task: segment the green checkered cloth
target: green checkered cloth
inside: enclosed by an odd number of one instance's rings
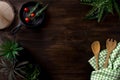
[[[95,70],[96,71],[92,71],[91,76],[91,80],[120,80],[120,42],[119,42],[116,47],[112,52],[109,59],[109,63],[107,68],[105,68],[103,67],[106,57],[107,51],[106,50],[102,50],[99,55],[99,70],[96,70],[96,62],[95,57],[93,57],[88,61],[90,64]]]

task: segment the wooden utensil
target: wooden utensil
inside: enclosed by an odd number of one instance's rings
[[[0,1],[0,29],[3,29],[9,27],[12,22],[13,22],[15,14],[14,15],[14,11],[12,7],[9,3],[4,1]]]
[[[117,42],[116,40],[111,39],[107,39],[106,42],[107,55],[106,58],[104,65],[104,68],[107,68],[108,64],[108,59],[109,61],[110,54],[116,46]]]
[[[98,63],[98,59],[100,50],[100,42],[98,41],[94,41],[91,45],[92,50],[96,59],[96,69],[97,71],[99,67]]]

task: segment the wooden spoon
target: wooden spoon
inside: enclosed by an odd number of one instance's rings
[[[107,56],[104,64],[104,68],[107,68],[108,64],[108,59],[109,61],[110,54],[116,46],[117,42],[116,40],[111,39],[107,39],[106,42],[107,54]]]
[[[100,50],[100,42],[98,41],[94,41],[91,45],[92,50],[96,59],[96,69],[97,71],[99,67],[98,62],[98,58]]]

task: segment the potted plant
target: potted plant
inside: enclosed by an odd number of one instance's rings
[[[18,78],[22,78],[22,80],[39,80],[40,71],[40,67],[36,64],[31,63],[30,61],[26,59],[27,60],[21,61],[22,60],[18,59],[18,56],[22,55],[20,54],[20,50],[21,52],[24,48],[22,47],[16,42],[12,40],[6,39],[8,40],[3,41],[1,45],[0,46],[0,50],[1,54],[0,57],[1,55],[0,59],[1,63],[0,64],[0,72],[4,74],[8,80],[18,80]],[[21,58],[23,58],[22,56]]]
[[[29,63],[28,61],[25,61],[17,63],[18,62],[14,63],[13,63],[9,60],[5,58],[3,58],[1,59],[0,68],[0,72],[4,74],[4,75],[8,77],[5,77],[9,80],[17,80],[19,78],[23,80],[39,80],[40,71],[40,67],[38,65]]]
[[[24,48],[18,46],[20,45],[16,42],[11,40],[7,40],[3,42],[0,46],[0,54],[1,52],[0,56],[6,57],[4,58],[11,60],[9,61],[14,61],[15,60],[17,55],[19,55],[18,52]]]
[[[120,18],[120,7],[119,2],[120,4],[119,0],[81,0],[82,4],[88,5],[93,7],[92,8],[88,13],[85,18],[88,19],[97,19],[97,22],[100,22],[103,17],[107,14],[109,13],[113,14],[115,10],[118,14]]]
[[[6,77],[7,75],[6,79],[7,77],[7,80],[17,80],[18,77],[24,79],[25,77],[24,76],[26,73],[24,70],[26,64],[28,64],[28,61],[26,61],[16,64],[18,63],[14,63],[9,60],[5,58],[1,58],[0,68],[0,72],[5,75]]]

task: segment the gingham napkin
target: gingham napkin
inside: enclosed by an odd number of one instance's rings
[[[92,71],[91,76],[91,80],[120,80],[120,42],[119,42],[116,47],[112,52],[109,59],[109,63],[107,68],[105,68],[103,67],[105,60],[107,52],[106,50],[102,50],[99,55],[99,70],[96,70],[96,62],[94,61],[96,61],[95,58],[96,57],[93,57],[88,61],[90,64],[95,70],[96,71]]]

